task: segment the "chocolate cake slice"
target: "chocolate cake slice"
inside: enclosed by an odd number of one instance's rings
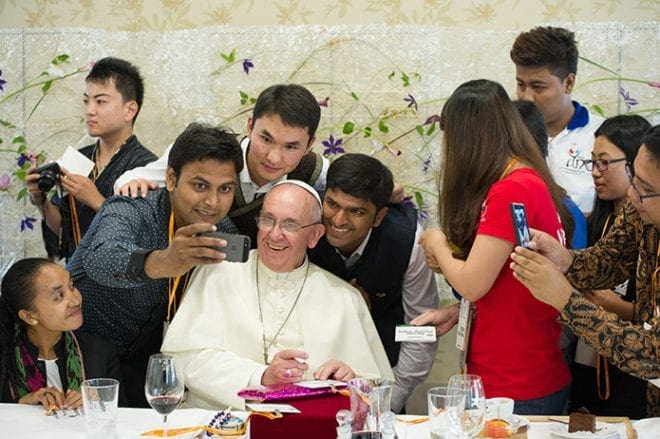
[[[588,412],[586,408],[582,407],[576,412],[570,413],[569,418],[568,431],[569,433],[581,431],[594,432],[596,431],[596,416]]]

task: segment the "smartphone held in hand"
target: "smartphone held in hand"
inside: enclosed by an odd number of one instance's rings
[[[233,262],[245,262],[247,261],[251,243],[250,237],[243,235],[226,233],[215,231],[217,232],[210,232],[201,234],[201,236],[224,239],[227,243],[227,247],[214,247],[218,250],[226,254],[226,261]]]
[[[516,240],[516,245],[528,248],[531,240],[531,235],[530,233],[524,204],[520,203],[511,203],[510,207],[513,225],[514,227],[514,233]]]

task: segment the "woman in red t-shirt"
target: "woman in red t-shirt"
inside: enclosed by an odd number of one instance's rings
[[[475,306],[467,359],[468,372],[482,376],[487,397],[507,396],[515,400],[515,414],[562,414],[570,389],[570,375],[558,345],[560,330],[555,309],[536,300],[526,288],[512,276],[509,257],[516,242],[510,208],[512,202],[525,204],[529,226],[547,232],[564,244],[572,226],[570,215],[562,203],[562,191],[555,183],[538,147],[502,86],[495,82],[486,80],[473,80],[460,85],[446,103],[442,112],[441,126],[444,131],[444,152],[439,187],[440,198],[438,205],[440,229],[426,230],[421,241],[430,267],[444,274],[449,284]]]

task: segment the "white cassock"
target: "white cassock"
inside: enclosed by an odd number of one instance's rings
[[[358,376],[394,379],[387,357],[367,307],[360,293],[343,280],[307,261],[291,273],[274,273],[258,261],[257,250],[252,250],[246,263],[224,263],[198,267],[192,276],[183,301],[168,330],[162,346],[162,352],[175,355],[183,371],[185,385],[188,389],[188,406],[215,409],[227,406],[243,410],[244,400],[235,395],[239,390],[249,385],[253,374],[264,367],[264,345],[270,362],[275,353],[285,348],[303,350],[309,354],[308,362],[309,368],[303,380],[313,379],[311,374],[327,360],[334,359],[342,361],[352,368]],[[297,303],[293,305],[300,291]],[[279,335],[273,340],[279,329]]]

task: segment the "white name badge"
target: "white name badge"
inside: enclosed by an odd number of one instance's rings
[[[456,348],[466,353],[469,339],[472,317],[472,304],[465,299],[461,299],[459,314],[459,318],[457,326],[456,343]]]
[[[249,403],[245,405],[253,411],[260,412],[268,412],[291,413],[302,413],[298,409],[288,404],[263,404]]]
[[[395,327],[395,342],[435,342],[437,339],[435,326],[423,326],[401,325]]]
[[[308,381],[304,381],[293,384],[312,389],[324,388],[333,387],[345,387],[348,385],[344,382],[335,380],[312,380]]]

